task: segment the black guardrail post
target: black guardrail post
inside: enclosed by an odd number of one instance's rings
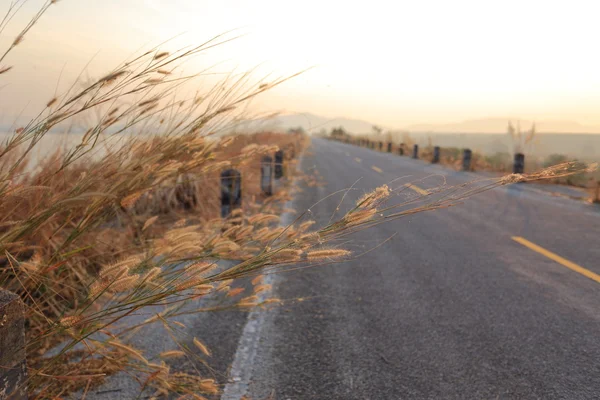
[[[419,147],[416,143],[413,148],[413,157],[414,159],[418,159],[419,158],[418,155]]]
[[[465,171],[470,171],[471,169],[472,151],[469,149],[464,149],[463,152],[463,156],[462,169]]]
[[[0,289],[0,323],[0,399],[26,400],[28,398],[26,386],[27,376],[25,344],[25,307],[19,296],[11,292]]]
[[[404,154],[404,143],[401,143],[398,149],[399,155],[403,156]]]
[[[524,154],[520,153],[515,153],[514,158],[513,173],[517,174],[521,174],[524,173],[524,163],[525,158]]]
[[[221,214],[223,219],[229,216],[234,209],[241,207],[242,190],[241,189],[241,176],[240,172],[234,169],[229,169],[221,173]]]
[[[387,152],[390,153],[392,152],[392,143],[390,142],[388,142],[387,147]]]
[[[379,150],[382,151],[383,147],[383,142],[380,141],[379,144]]]
[[[264,195],[269,196],[273,195],[273,167],[272,169],[273,159],[269,156],[263,156],[261,164],[261,189]]]
[[[280,179],[283,175],[283,166],[284,154],[283,150],[278,150],[280,151],[275,152],[274,159],[274,171],[275,179]]]
[[[440,148],[439,146],[435,146],[433,150],[432,164],[433,163],[439,163],[440,159]]]

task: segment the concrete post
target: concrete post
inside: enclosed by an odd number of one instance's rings
[[[24,324],[25,320],[24,313],[25,309],[20,297],[10,292],[0,289],[0,400],[10,399],[21,400],[27,399],[27,391],[25,386],[25,382],[27,377],[26,366],[25,341]]]
[[[234,169],[229,169],[221,173],[221,212],[222,218],[228,217],[234,209],[241,207],[242,190],[241,189],[241,176],[240,172]]]
[[[440,159],[440,148],[439,146],[435,146],[433,150],[432,164],[433,163],[439,163]]]
[[[273,195],[273,167],[272,169],[273,159],[269,156],[263,156],[261,164],[261,189],[264,195],[269,196]]]
[[[471,170],[471,166],[472,152],[470,149],[464,149],[463,152],[463,161],[462,165],[463,165],[462,169],[465,171],[469,171]]]
[[[274,167],[275,179],[280,179],[283,175],[283,168],[284,154],[283,150],[278,150],[280,151],[275,152],[274,159],[275,166]]]
[[[520,174],[524,173],[524,154],[520,153],[516,153],[514,157],[513,173],[518,174],[516,173]]]

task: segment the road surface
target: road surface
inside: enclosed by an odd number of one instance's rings
[[[275,296],[290,301],[269,311],[201,313],[180,318],[188,333],[179,339],[192,348],[192,337],[200,337],[214,353],[209,367],[184,363],[175,367],[218,379],[224,390],[221,400],[296,399],[599,399],[600,395],[600,278],[600,237],[600,207],[546,194],[532,185],[520,184],[491,190],[452,208],[419,214],[382,224],[354,235],[346,246],[358,253],[373,250],[353,261],[290,273],[271,275]],[[341,195],[331,197],[312,207],[330,194],[354,186],[340,206],[340,216],[366,191],[399,178],[393,186],[412,181],[414,193],[433,188],[445,179],[450,186],[480,178],[477,174],[456,172],[418,160],[314,138],[312,149],[303,156],[301,168],[306,172],[319,171],[327,185],[307,188],[295,197],[293,207],[299,210],[311,209],[315,221],[327,222],[338,205]],[[138,397],[139,383],[126,374],[117,374],[85,397],[94,400],[132,399]],[[160,329],[150,329],[137,336],[135,345],[153,356],[174,346]]]
[[[304,298],[301,302],[250,317],[252,328],[244,330],[234,357],[233,382],[227,385],[224,400],[245,394],[252,399],[390,399],[600,399],[600,283],[594,280],[600,272],[600,208],[547,195],[518,184],[485,192],[456,207],[419,214],[387,223],[356,234],[347,246],[359,252],[374,248],[389,238],[393,238],[365,256],[345,263],[276,276],[274,294],[283,299]],[[294,206],[300,210],[311,208],[315,220],[328,220],[338,205],[339,196],[311,206],[326,195],[353,185],[358,189],[340,206],[343,213],[360,194],[402,176],[412,181],[434,174],[439,176],[420,182],[415,190],[436,187],[442,174],[451,186],[476,179],[478,175],[452,171],[420,161],[335,142],[313,139],[312,154],[306,154],[301,165],[306,172],[317,168],[327,185],[321,188],[309,188],[297,196]]]

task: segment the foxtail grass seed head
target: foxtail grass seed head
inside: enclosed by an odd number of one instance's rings
[[[166,51],[162,51],[164,52],[159,52],[154,56],[154,60],[159,60],[164,58],[168,56],[169,56],[170,53]]]
[[[80,324],[84,317],[80,316],[69,316],[62,318],[59,322],[59,324],[64,328],[70,328],[74,327],[79,324]]]
[[[186,273],[190,276],[196,277],[200,275],[201,274],[208,272],[216,268],[217,265],[215,263],[211,263],[202,261],[198,261],[191,264],[185,267],[185,269]]]
[[[233,283],[233,279],[227,279],[220,282],[217,287],[217,290],[223,289],[223,288],[228,286],[232,284]]]
[[[162,272],[161,268],[157,267],[153,267],[146,273],[145,280],[147,282],[151,282]]]
[[[269,242],[273,241],[281,237],[284,232],[287,229],[283,227],[279,227],[272,230],[265,235],[262,239],[263,240]]]
[[[58,100],[55,96],[54,98],[53,98],[49,101],[48,102],[46,105],[47,108],[49,108],[53,106]]]
[[[185,356],[185,352],[178,350],[173,350],[169,351],[166,351],[159,354],[160,357],[164,359],[179,358],[180,358]]]
[[[377,205],[384,200],[389,197],[390,193],[389,187],[386,185],[382,185],[374,190],[373,192],[363,195],[356,203],[358,207],[365,208],[370,208]]]
[[[349,213],[343,218],[349,226],[353,226],[360,225],[364,223],[368,222],[373,219],[377,212],[375,208],[369,209],[361,209]]]
[[[93,298],[97,297],[100,293],[104,293],[107,290],[111,283],[110,281],[96,280],[90,287],[88,296],[89,298]]]
[[[203,354],[207,356],[211,356],[211,354],[206,345],[196,338],[194,338],[193,341],[194,344]]]
[[[241,248],[240,247],[239,245],[229,240],[219,240],[215,245],[213,249],[213,252],[220,255],[226,255],[229,253],[237,251]]]
[[[294,249],[284,249],[276,252],[271,256],[271,260],[274,262],[284,263],[289,262],[296,262],[300,261],[303,253],[302,250]]]
[[[194,279],[190,279],[175,286],[175,289],[177,292],[193,288],[200,290],[203,289],[209,290],[213,289],[212,285],[206,284],[206,279],[202,278],[198,279],[198,278]]]
[[[138,360],[147,365],[149,364],[147,359],[137,350],[132,347],[116,341],[112,340],[108,342],[107,341],[107,345],[114,347],[123,351],[133,358]]]
[[[264,275],[261,274],[252,279],[251,283],[254,285],[258,285],[263,283],[262,282],[264,281]]]
[[[228,291],[227,296],[228,297],[234,297],[244,292],[245,290],[244,288],[240,287],[236,288],[232,288]]]
[[[236,209],[232,211],[231,214],[232,217],[239,217],[243,216],[243,210],[241,209]]]
[[[300,224],[298,228],[298,230],[299,232],[303,232],[310,228],[310,227],[316,223],[316,221],[310,220],[311,221],[306,221]]]
[[[238,307],[245,308],[251,308],[256,306],[259,304],[259,300],[257,296],[253,295],[245,298],[242,298],[237,304]]]
[[[123,198],[120,203],[121,206],[126,209],[132,207],[138,200],[141,196],[142,196],[143,192],[137,192],[132,194],[131,194]]]
[[[238,241],[249,238],[251,234],[254,229],[254,226],[251,225],[243,227],[237,231],[235,235],[235,239]]]
[[[153,224],[155,223],[158,218],[158,216],[154,216],[145,221],[145,222],[142,228],[142,231],[144,231]]]
[[[105,76],[99,80],[99,83],[110,82],[111,82],[119,78],[128,73],[128,71],[124,70],[120,70],[122,71],[118,71]]]
[[[199,389],[204,392],[206,393],[213,394],[217,394],[219,391],[217,386],[214,380],[212,379],[204,379],[199,382]]]
[[[261,284],[263,285],[259,285],[254,288],[254,293],[257,295],[261,293],[266,291],[270,291],[272,288],[273,287],[269,284]]]
[[[139,279],[139,275],[132,275],[120,279],[108,287],[108,291],[113,293],[117,293],[127,291],[131,289],[138,283]]]
[[[312,232],[300,236],[298,239],[302,244],[309,245],[311,246],[321,241],[321,236],[319,232]]]
[[[101,269],[99,274],[99,278],[108,280],[111,279],[116,279],[128,274],[129,272],[129,266],[122,263],[118,263],[106,266]]]
[[[258,214],[247,219],[250,224],[256,225],[265,224],[271,223],[279,221],[279,217],[275,215],[267,214]]]
[[[506,185],[525,181],[526,179],[524,175],[520,174],[511,174],[505,176],[500,179],[500,184],[502,185]]]
[[[14,39],[13,44],[13,46],[16,46],[20,44],[24,39],[24,35],[20,34]]]
[[[173,224],[173,227],[176,228],[184,227],[186,224],[187,220],[185,218],[181,218],[183,219],[180,219]]]
[[[319,250],[315,250],[307,252],[307,260],[312,261],[318,261],[335,260],[343,258],[348,256],[352,253],[350,251],[342,249],[323,249]]]

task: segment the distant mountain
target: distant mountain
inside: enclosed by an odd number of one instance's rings
[[[463,122],[444,124],[419,124],[406,127],[410,132],[421,133],[431,132],[434,133],[502,133],[507,131],[507,126],[509,120],[516,126],[518,122],[523,130],[527,130],[535,122],[537,132],[548,133],[600,133],[600,127],[586,126],[574,121],[534,121],[519,120],[507,117],[505,118],[489,118],[463,121]]]
[[[512,121],[514,125],[520,124],[522,130],[528,130],[535,121],[537,133],[600,133],[600,127],[587,126],[574,121],[547,120],[531,121],[506,117],[504,118],[488,118],[468,120],[454,123],[438,124],[418,124],[410,125],[401,130],[416,134],[423,133],[506,133],[508,121]],[[309,133],[316,133],[324,129],[328,132],[333,128],[342,127],[347,131],[354,134],[371,133],[374,123],[367,121],[342,117],[329,118],[309,113],[298,113],[296,114],[280,115],[271,119],[261,119],[245,122],[242,127],[247,131],[261,130],[286,130],[292,128],[301,127]]]
[[[282,115],[276,118],[282,126],[289,127],[296,127],[301,126],[306,130],[315,133],[323,129],[329,131],[333,128],[339,127],[343,127],[346,131],[354,133],[366,133],[371,132],[373,125],[372,123],[366,121],[341,117],[331,118],[324,117],[308,113],[298,114]]]
[[[286,130],[299,127],[310,133],[317,133],[322,130],[329,132],[333,129],[341,126],[347,131],[355,134],[371,132],[373,124],[366,121],[341,117],[331,118],[316,115],[309,113],[299,113],[295,114],[281,115],[268,119],[258,119],[246,121],[238,126],[237,131],[244,131],[271,130]]]

